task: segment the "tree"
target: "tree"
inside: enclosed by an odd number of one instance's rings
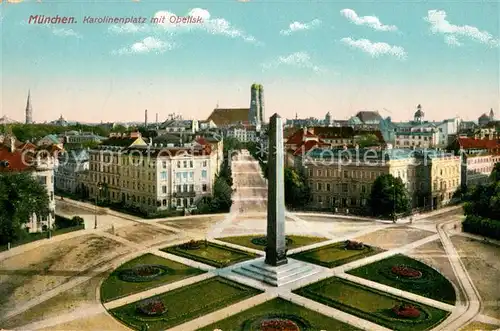
[[[308,186],[305,182],[305,177],[294,169],[289,167],[284,169],[285,193],[285,204],[290,207],[297,207],[304,206],[308,204],[310,200],[310,190]]]
[[[400,178],[396,178],[389,174],[378,176],[373,184],[369,200],[369,204],[371,211],[374,216],[390,217],[394,217],[398,214],[410,212],[411,210],[411,206],[409,196],[404,184]]]
[[[378,146],[380,145],[380,142],[378,138],[375,134],[367,134],[360,136],[356,143],[358,144],[359,148],[363,148],[367,147]]]
[[[243,143],[238,140],[237,138],[231,137],[225,137],[223,141],[223,147],[224,155],[230,157],[232,156],[228,154],[231,152],[238,151],[245,147]]]
[[[0,244],[5,244],[21,238],[26,233],[23,229],[23,225],[27,223],[34,213],[38,217],[47,217],[49,214],[49,198],[45,187],[41,184],[29,173],[0,173]]]
[[[218,177],[214,183],[213,194],[213,198],[211,202],[212,206],[212,210],[216,210],[222,212],[224,211],[227,212],[229,211],[232,204],[232,200],[231,197],[232,193],[232,189],[223,177]]]
[[[497,162],[494,166],[494,167],[490,175],[490,177],[491,181],[495,182],[499,182],[500,180],[500,162]]]

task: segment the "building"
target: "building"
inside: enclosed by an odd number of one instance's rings
[[[59,154],[58,166],[55,170],[55,190],[67,192],[74,194],[77,193],[83,193],[81,185],[82,181],[81,177],[83,173],[89,171],[89,153],[87,149],[74,150],[64,151]]]
[[[95,149],[90,150],[89,175],[88,181],[90,197],[97,200],[130,208],[138,209],[146,213],[151,213],[174,208],[190,208],[201,198],[212,194],[213,184],[222,162],[222,149],[221,142],[206,143],[200,138],[189,146],[183,147],[172,147],[147,144],[140,136],[131,137],[114,137],[105,141]],[[218,146],[219,150],[212,149],[213,144]]]
[[[202,120],[204,121],[199,121],[199,129],[203,131],[206,130],[216,129],[217,127],[217,125],[211,120]]]
[[[245,124],[249,125],[251,122],[249,121],[250,113],[250,108],[215,108],[206,121],[212,121],[218,128],[226,128],[237,125]]]
[[[494,122],[495,120],[495,115],[492,108],[491,107],[489,114],[483,113],[478,119],[478,123],[480,127],[482,127],[487,125],[491,122]]]
[[[423,120],[425,115],[420,104],[419,104],[415,113],[413,121],[394,123],[395,127],[394,140],[394,148],[435,148],[439,146],[440,139],[439,130],[435,123],[428,122]]]
[[[63,148],[63,139],[54,134],[50,134],[42,138],[36,142],[37,146],[50,146],[55,145],[61,149]]]
[[[53,125],[61,126],[65,127],[69,125],[69,124],[64,118],[61,113],[60,118],[51,122],[49,123]]]
[[[226,137],[232,137],[237,139],[241,142],[253,142],[257,141],[260,133],[260,124],[256,125],[258,126],[253,125],[249,125],[247,126],[243,125],[239,125],[231,127],[226,130]]]
[[[405,149],[388,149],[379,151],[372,149],[339,149],[335,150],[315,149],[304,158],[302,163],[312,194],[312,200],[311,207],[319,209],[328,209],[339,208],[343,210],[356,210],[365,211],[373,183],[380,175],[389,174],[401,178],[407,189],[414,208],[439,208],[449,203],[460,183],[460,157],[455,156],[437,151],[416,151]]]
[[[199,124],[197,120],[170,119],[168,119],[159,125],[158,129],[156,130],[159,135],[170,133],[181,134],[193,134],[199,131]]]
[[[58,147],[50,146],[43,148],[38,148],[34,145],[29,143],[21,143],[12,135],[7,134],[0,136],[0,172],[29,172],[46,188],[49,199],[49,215],[40,219],[34,214],[26,225],[29,232],[39,232],[53,227],[55,219],[54,179],[54,169],[57,165],[55,156],[59,151]]]
[[[10,118],[6,115],[5,115],[1,117],[0,118],[0,125],[18,124],[20,123]]]
[[[462,157],[461,176],[461,186],[464,188],[488,183],[490,175],[496,163],[500,162],[500,140],[494,139],[482,139],[466,137],[458,137],[450,146],[450,150],[454,151],[454,152]]]
[[[62,138],[64,144],[68,144],[73,145],[83,144],[96,143],[96,144],[100,143],[104,140],[108,138],[100,136],[98,136],[91,132],[73,131],[69,131],[59,135],[59,138]]]

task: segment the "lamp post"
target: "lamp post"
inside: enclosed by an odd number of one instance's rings
[[[97,190],[95,200],[95,224],[94,229],[97,229],[97,216],[98,202],[98,198],[101,192],[102,188],[102,184],[103,183],[99,182],[97,184]]]

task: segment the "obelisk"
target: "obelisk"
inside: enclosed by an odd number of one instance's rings
[[[286,252],[285,225],[284,166],[283,126],[282,119],[278,114],[274,114],[270,119],[268,131],[269,138],[268,153],[268,191],[267,214],[267,241],[265,263],[272,266],[279,266],[287,263]]]

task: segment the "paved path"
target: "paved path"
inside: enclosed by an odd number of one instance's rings
[[[465,296],[465,307],[460,307],[457,311],[453,312],[450,318],[449,318],[434,330],[457,330],[471,322],[480,312],[481,308],[481,299],[477,290],[460,258],[460,257],[452,243],[448,234],[443,228],[450,222],[438,224],[437,227],[439,236],[444,249],[447,254],[454,272],[457,277],[460,286]]]

